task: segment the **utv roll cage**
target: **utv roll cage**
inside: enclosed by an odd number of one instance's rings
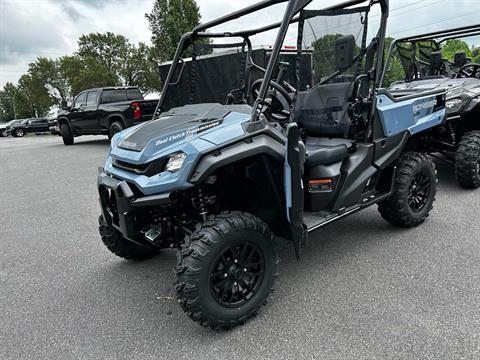
[[[412,56],[415,56],[415,50],[418,43],[428,41],[434,43],[437,49],[440,49],[441,44],[446,41],[451,39],[471,37],[480,35],[480,24],[465,26],[421,34],[413,35],[393,40],[388,51],[384,68],[382,72],[379,84],[382,86],[394,51],[397,47],[403,43],[412,43],[414,48]]]
[[[265,102],[270,81],[276,68],[284,39],[291,24],[300,22],[309,17],[317,16],[321,12],[330,12],[330,15],[341,14],[350,11],[354,12],[369,8],[375,4],[379,4],[381,8],[381,17],[378,32],[375,36],[379,50],[383,49],[389,8],[389,0],[352,0],[343,2],[339,4],[326,7],[321,10],[315,10],[302,12],[302,17],[298,14],[314,0],[265,0],[258,3],[198,26],[190,32],[184,34],[179,42],[169,71],[164,83],[163,90],[153,117],[158,116],[161,111],[170,86],[175,85],[180,81],[185,63],[181,57],[183,51],[197,40],[204,38],[230,38],[234,37],[243,38],[244,42],[235,44],[209,44],[213,48],[231,47],[235,45],[247,47],[247,57],[250,66],[265,73],[263,80],[253,107],[251,121],[255,121],[259,115],[259,106]],[[282,21],[258,28],[240,31],[228,32],[207,32],[209,29],[269,7],[286,2],[287,4]],[[270,59],[265,70],[254,64],[250,57],[252,47],[249,37],[278,28],[279,30],[273,45]],[[377,71],[383,68],[383,51],[379,51],[375,60],[375,72],[373,92],[381,82],[381,71]],[[297,50],[301,55],[301,35],[300,33]],[[368,5],[361,8],[354,6],[368,2]],[[180,67],[176,80],[173,79],[180,63]],[[364,41],[365,40],[367,23],[365,25]],[[297,70],[297,84],[299,81],[299,74]],[[332,77],[337,75],[341,72],[336,72]]]

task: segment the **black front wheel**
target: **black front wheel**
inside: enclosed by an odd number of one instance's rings
[[[23,129],[15,129],[14,132],[14,136],[17,137],[22,137],[26,134],[25,133]]]
[[[394,225],[402,227],[412,227],[421,224],[426,218],[433,207],[433,203],[435,199],[437,179],[435,165],[429,156],[422,154],[413,152],[409,152],[402,155],[396,164],[396,174],[393,193],[389,198],[380,202],[378,208],[382,217]]]
[[[188,316],[203,326],[222,329],[233,327],[246,321],[255,315],[261,305],[265,303],[273,285],[277,261],[273,244],[273,236],[265,223],[251,214],[239,212],[221,214],[211,218],[192,234],[186,238],[183,248],[178,255],[178,263],[176,269],[177,280],[175,286],[179,303]]]
[[[73,145],[74,143],[74,137],[68,124],[62,124],[60,128],[60,130],[63,142],[64,142],[64,145]]]
[[[455,162],[455,173],[457,181],[463,188],[476,188],[480,187],[480,131],[469,131],[460,140],[456,153]]]

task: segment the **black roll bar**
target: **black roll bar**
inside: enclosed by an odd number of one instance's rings
[[[256,120],[257,114],[256,110],[259,104],[265,101],[265,97],[268,89],[268,84],[272,75],[279,56],[286,33],[290,24],[298,21],[297,13],[314,0],[265,0],[203,24],[196,27],[190,32],[184,34],[181,38],[178,45],[167,76],[164,83],[162,92],[154,114],[154,119],[158,114],[159,110],[164,102],[168,89],[183,50],[189,46],[195,40],[202,37],[241,37],[245,38],[263,32],[277,28],[279,29],[266,70],[265,76],[256,102],[255,102],[252,120]],[[219,25],[280,3],[287,2],[287,7],[281,22],[276,23],[255,29],[234,32],[212,33],[207,33],[206,30]],[[386,20],[388,16],[389,0],[370,0],[371,4],[378,3],[381,5],[382,15],[379,32],[377,36],[379,39],[379,48],[382,49],[377,57],[377,70],[383,62],[383,49],[386,26]],[[369,0],[349,0],[341,3],[324,8],[326,10],[332,10],[345,8],[368,2]],[[380,79],[378,73],[376,79]]]

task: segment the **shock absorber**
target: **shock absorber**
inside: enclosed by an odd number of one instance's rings
[[[208,211],[207,213],[206,202],[201,186],[198,189],[198,204],[199,214],[203,221],[205,222],[207,219]]]
[[[453,124],[450,122],[447,123],[447,124],[450,134],[451,140],[454,146],[455,144],[456,146],[456,138],[455,131],[453,127]]]

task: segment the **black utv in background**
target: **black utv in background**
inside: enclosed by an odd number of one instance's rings
[[[447,40],[456,39],[462,39],[480,35],[480,24],[452,29],[398,39],[392,42],[389,52],[385,69],[392,65],[394,61],[399,61],[403,67],[405,78],[392,84],[389,89],[390,93],[397,97],[407,96],[427,90],[446,90],[447,99],[446,101],[447,119],[446,123],[432,129],[425,138],[425,149],[429,152],[445,161],[454,163],[457,182],[464,188],[478,188],[480,184],[480,64],[471,62],[465,52],[456,52],[453,59],[445,59],[442,53],[442,46]]]
[[[65,145],[72,145],[74,142],[74,137],[82,135],[106,135],[110,138],[116,133],[126,128],[151,119],[153,115],[158,101],[156,100],[145,100],[138,87],[107,87],[103,88],[88,89],[82,92],[76,97],[72,105],[68,107],[66,101],[62,102],[62,110],[59,114],[57,120],[59,130]]]

